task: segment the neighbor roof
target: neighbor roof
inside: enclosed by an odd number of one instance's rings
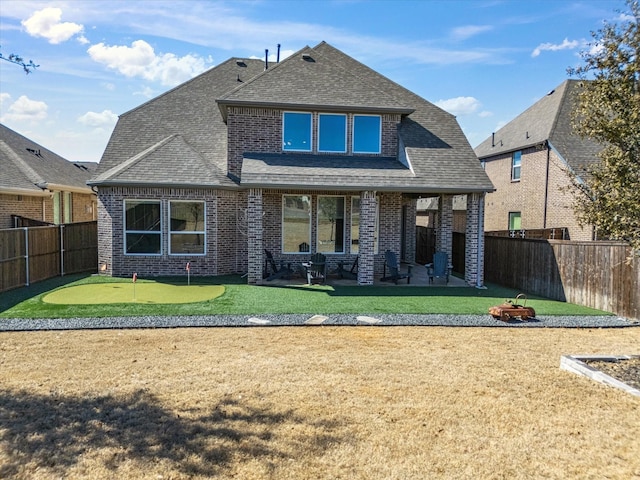
[[[0,193],[35,195],[48,195],[50,190],[60,190],[84,193],[93,193],[86,183],[91,176],[91,169],[87,167],[86,162],[73,163],[7,127],[0,123]]]
[[[226,188],[239,187],[227,175],[227,129],[224,123],[227,105],[243,105],[333,111],[396,113],[402,117],[398,130],[401,155],[398,159],[348,157],[348,161],[322,156],[328,161],[320,165],[312,155],[245,153],[239,186],[317,188],[362,188],[391,189],[399,191],[456,193],[493,190],[493,186],[453,116],[322,41],[314,48],[307,47],[266,70],[261,60],[230,60],[121,116],[104,153],[96,177],[89,183],[99,185],[137,184],[207,186]],[[172,144],[171,155],[167,149]]]
[[[577,93],[580,87],[580,80],[566,80],[475,148],[476,153],[480,159],[484,159],[537,145],[544,144],[547,140],[550,144],[576,173],[581,173],[586,166],[598,160],[597,155],[602,149],[602,145],[592,140],[580,137],[574,130],[572,126],[572,112]]]

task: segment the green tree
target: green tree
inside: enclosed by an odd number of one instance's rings
[[[581,178],[574,174],[573,183],[583,195],[577,195],[575,205],[576,213],[581,223],[593,225],[599,238],[605,238],[628,241],[637,255],[640,251],[640,29],[640,6],[638,0],[627,0],[628,12],[621,13],[618,24],[605,23],[602,29],[592,33],[593,40],[581,55],[584,65],[568,69],[568,73],[582,80],[573,116],[573,125],[579,135],[590,138],[602,144],[604,148],[599,155],[601,161],[592,164]]]

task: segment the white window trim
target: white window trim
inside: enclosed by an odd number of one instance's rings
[[[303,252],[297,251],[289,252],[284,250],[285,240],[285,197],[293,197],[306,196],[310,197],[312,195],[292,194],[282,194],[281,205],[281,253],[289,255],[310,255],[312,248],[312,219],[313,213],[311,197],[309,203],[310,212],[310,216],[308,224],[309,229],[308,236],[309,252]]]
[[[150,256],[157,257],[163,255],[163,203],[161,200],[147,199],[125,198],[123,202],[123,254],[126,256]],[[127,202],[154,203],[158,203],[160,206],[159,218],[160,222],[160,229],[157,233],[144,230],[143,231],[137,230],[127,230],[126,225],[127,220],[126,217],[126,210]],[[160,253],[127,253],[127,233],[142,234],[152,234],[160,236]]]
[[[318,147],[318,152],[329,153],[347,153],[348,124],[348,119],[346,114],[332,113],[318,113],[317,128]],[[323,116],[336,116],[343,117],[345,120],[344,143],[344,150],[320,150],[320,141],[322,133],[320,128],[321,124],[320,119]]]
[[[318,195],[316,201],[316,251],[325,254],[331,254],[342,255],[346,254],[346,247],[345,243],[346,237],[346,206],[347,196],[339,195]],[[319,237],[318,233],[319,231],[320,209],[320,199],[323,198],[343,198],[343,233],[342,231],[343,239],[343,247],[342,251],[320,252],[319,247]]]
[[[283,111],[282,118],[282,140],[281,138],[282,146],[282,151],[287,152],[313,152],[313,144],[314,140],[313,135],[313,130],[314,116],[312,112],[302,111]],[[309,115],[311,120],[310,124],[309,139],[309,149],[303,149],[285,148],[285,115],[289,113],[292,114],[304,114]]]
[[[170,200],[168,210],[169,214],[168,219],[169,255],[174,256],[206,256],[207,252],[207,208],[206,201],[202,200]],[[174,203],[202,203],[204,206],[203,212],[204,218],[204,231],[175,231],[171,230],[171,205]],[[203,234],[204,238],[203,253],[172,253],[172,234]]]
[[[382,146],[382,115],[360,114],[353,114],[352,125],[352,152],[355,154],[381,154]],[[379,147],[378,151],[357,151],[355,148],[356,133],[355,130],[355,117],[376,117],[380,119],[378,136],[379,140]]]
[[[511,160],[511,181],[514,182],[519,182],[521,178],[522,170],[522,151],[517,151],[512,153]],[[515,162],[515,157],[516,153],[520,153],[519,163],[516,167]],[[518,168],[519,174],[517,178],[515,178],[514,173],[516,168]]]

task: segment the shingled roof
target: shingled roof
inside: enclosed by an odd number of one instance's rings
[[[572,126],[571,116],[577,92],[580,87],[580,80],[566,80],[475,148],[475,152],[480,159],[485,159],[498,155],[523,149],[548,142],[577,174],[581,174],[586,166],[598,160],[597,154],[603,149],[602,145],[594,141],[578,136]]]
[[[19,194],[37,196],[50,194],[50,190],[61,190],[82,193],[93,193],[86,183],[91,176],[91,170],[85,162],[73,163],[9,128],[4,125],[0,124],[0,193]]]
[[[239,187],[227,175],[226,107],[230,105],[247,105],[277,108],[295,108],[401,114],[402,120],[398,128],[400,158],[351,157],[349,162],[325,155],[322,165],[311,155],[245,153],[239,186],[360,189],[369,188],[420,193],[461,193],[492,191],[493,187],[457,122],[455,117],[324,42],[314,48],[305,47],[295,54],[265,70],[263,62],[254,60],[228,61],[155,99],[121,116],[101,161],[98,174],[92,184],[193,184],[228,188]],[[175,136],[181,137],[182,145],[173,160],[157,147]],[[140,175],[131,169],[141,164],[140,173],[155,171],[154,175]]]

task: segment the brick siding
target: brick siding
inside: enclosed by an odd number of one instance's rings
[[[549,151],[548,187],[545,192],[545,180],[547,176],[547,149],[537,149],[533,147],[522,151],[520,181],[511,182],[511,153],[485,159],[485,170],[496,188],[495,192],[488,193],[486,198],[485,219],[485,231],[504,230],[509,228],[508,221],[509,212],[521,212],[522,229],[558,228],[568,227],[571,240],[591,240],[591,229],[580,227],[573,211],[572,204],[574,197],[569,177],[562,161],[553,150]],[[544,220],[545,210],[545,194],[547,199],[546,226]]]

